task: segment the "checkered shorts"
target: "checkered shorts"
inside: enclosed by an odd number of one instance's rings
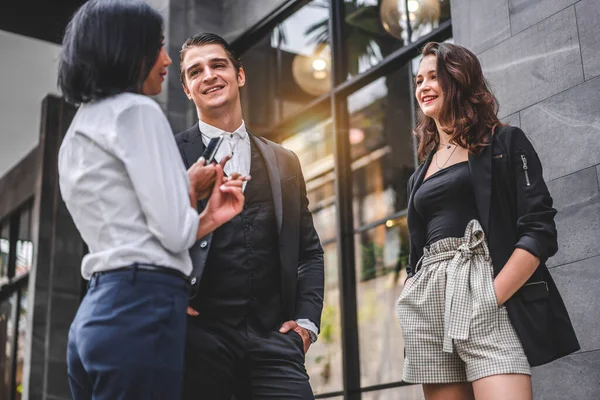
[[[413,383],[450,383],[471,382],[484,377],[501,374],[531,374],[530,367],[519,339],[508,317],[506,309],[498,306],[493,284],[493,267],[484,233],[478,221],[472,219],[467,226],[464,237],[442,239],[424,249],[424,254],[416,268],[416,274],[408,280],[397,302],[397,314],[403,333],[405,345],[405,357],[403,381]]]

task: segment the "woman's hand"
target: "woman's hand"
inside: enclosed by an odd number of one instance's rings
[[[190,182],[190,197],[197,201],[206,198],[210,193],[216,178],[216,170],[214,164],[205,165],[205,161],[202,157],[187,170]]]
[[[510,258],[496,277],[493,282],[494,289],[499,308],[516,293],[527,281],[533,274],[541,262],[537,257],[525,250],[520,248],[516,248]]]
[[[233,218],[241,212],[243,207],[245,198],[242,192],[243,182],[251,179],[250,176],[243,176],[238,173],[234,173],[229,177],[224,177],[222,165],[215,165],[216,177],[208,202],[200,217],[200,228],[198,232],[198,239],[213,231],[220,226]]]
[[[190,181],[190,197],[197,201],[205,199],[211,194],[216,178],[216,164],[213,163],[206,165],[206,160],[202,157],[188,169],[188,174]],[[223,168],[231,156],[226,156],[220,161],[219,165]]]

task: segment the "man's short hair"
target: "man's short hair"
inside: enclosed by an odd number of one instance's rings
[[[75,104],[86,103],[124,92],[132,92],[139,93],[145,80],[153,67],[159,55],[163,39],[163,20],[159,13],[142,0],[92,0],[81,6],[68,24],[62,44],[58,75],[58,85],[67,101]]]
[[[222,45],[229,59],[238,73],[242,66],[241,62],[228,42],[221,37],[213,33],[198,33],[187,39],[180,50],[180,77],[181,81],[185,86],[185,72],[183,66],[183,60],[188,49],[192,47],[214,44]]]

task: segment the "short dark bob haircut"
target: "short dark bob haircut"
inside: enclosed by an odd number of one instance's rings
[[[68,102],[79,104],[102,99],[119,93],[128,92],[140,93],[144,82],[157,59],[162,46],[163,36],[163,20],[159,13],[142,0],[91,0],[84,4],[74,15],[67,27],[63,41],[58,74],[58,85]]]

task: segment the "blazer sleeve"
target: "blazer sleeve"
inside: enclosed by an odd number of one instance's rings
[[[302,172],[300,163],[296,155],[292,151],[299,177],[301,207],[298,266],[298,282],[296,302],[295,319],[301,319],[305,318],[311,321],[319,328],[323,305],[324,293],[324,261],[323,252],[318,235],[314,227],[312,215],[308,207],[309,204],[307,196],[306,185]]]
[[[511,171],[514,175],[513,183],[516,193],[517,215],[517,242],[515,247],[523,249],[538,257],[541,263],[545,263],[547,259],[555,254],[558,250],[557,233],[554,218],[557,212],[553,207],[553,201],[543,177],[543,172],[540,160],[532,144],[521,129],[514,127],[509,127]]]

